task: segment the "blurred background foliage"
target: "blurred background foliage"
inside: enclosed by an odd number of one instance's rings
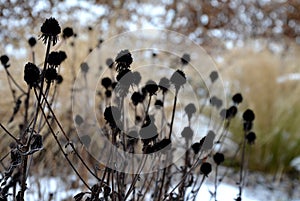
[[[15,45],[22,45],[19,37],[34,33],[38,33],[39,26],[45,17],[54,16],[58,16],[61,23],[67,23],[71,24],[76,28],[83,23],[87,26],[95,25],[98,33],[102,36],[108,37],[114,34],[136,29],[147,27],[167,28],[189,36],[198,43],[202,45],[211,45],[211,38],[216,38],[224,40],[244,40],[250,38],[258,38],[263,37],[275,41],[289,39],[299,43],[300,25],[300,4],[299,0],[242,0],[206,0],[202,1],[198,0],[191,1],[187,0],[166,0],[160,1],[156,0],[152,1],[140,0],[127,1],[123,0],[105,1],[78,1],[44,0],[46,1],[32,0],[27,2],[15,0],[1,0],[1,18],[0,22],[1,28],[1,39],[15,41]]]
[[[189,37],[204,48],[216,61],[226,88],[228,99],[236,92],[241,92],[246,102],[243,109],[250,107],[255,111],[257,118],[254,127],[258,138],[249,163],[250,169],[281,174],[285,172],[293,171],[295,167],[291,167],[291,161],[300,156],[300,129],[299,125],[300,111],[299,97],[300,91],[299,81],[300,59],[300,0],[294,0],[193,0],[167,0],[157,1],[135,0],[129,1],[119,0],[86,1],[34,0],[29,1],[7,0],[0,0],[1,15],[0,20],[0,54],[7,54],[11,59],[12,66],[18,66],[14,71],[15,75],[22,74],[24,63],[30,55],[27,38],[40,35],[40,26],[45,19],[51,16],[57,18],[63,28],[68,26],[73,27],[78,39],[77,54],[68,43],[62,47],[66,52],[73,55],[73,59],[68,61],[65,65],[79,65],[93,48],[99,44],[99,40],[104,40],[119,33],[136,30],[143,28],[154,28],[169,29],[183,34]],[[233,134],[233,141],[239,142],[242,132],[240,119],[230,128]],[[1,121],[8,119],[4,114],[9,112],[12,108],[1,107]],[[1,93],[5,93],[5,75],[0,71],[1,81]],[[40,41],[40,46],[36,47],[37,57],[45,53]],[[8,97],[1,100],[1,105],[12,104]]]

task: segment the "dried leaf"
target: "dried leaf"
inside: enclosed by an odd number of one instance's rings
[[[75,200],[76,201],[81,201],[83,197],[85,194],[85,192],[81,192],[77,194],[73,197]]]
[[[41,135],[39,134],[37,134],[33,136],[33,141],[30,146],[31,151],[36,150],[37,150],[37,151],[42,149],[43,147],[43,139]]]

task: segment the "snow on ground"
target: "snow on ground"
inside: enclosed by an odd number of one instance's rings
[[[71,181],[77,178],[73,178],[70,182],[66,183],[63,178],[52,177],[48,178],[47,177],[39,178],[38,184],[36,178],[30,177],[28,184],[28,189],[26,192],[26,200],[32,201],[49,200],[50,193],[52,196],[51,201],[73,200],[71,198],[82,190],[79,188],[70,189]],[[243,190],[242,201],[261,201],[265,200],[272,201],[300,201],[300,197],[295,199],[288,198],[287,192],[284,191],[284,189],[276,189],[272,190],[268,185],[263,183],[254,185],[250,186],[246,186]],[[238,192],[238,186],[231,184],[223,183],[219,185],[217,193],[217,201],[234,201],[237,196]],[[214,191],[214,183],[208,180],[201,188],[197,196],[197,200],[202,201],[215,201],[211,197],[210,192]]]
[[[272,201],[285,201],[290,200],[284,192],[278,191],[272,191],[265,186],[264,186],[260,184],[255,187],[256,188],[250,187],[243,188],[242,201],[261,201],[265,200]],[[221,184],[218,188],[217,199],[219,201],[232,201],[236,199],[237,197],[238,192],[238,188],[239,187],[223,183],[225,184]],[[204,186],[204,187],[200,189],[199,195],[197,200],[202,201],[210,201],[211,196],[210,195],[209,190],[212,191],[214,190],[214,184],[210,183],[209,183]],[[294,199],[294,201],[298,200],[299,201],[300,199],[300,198],[298,199]]]

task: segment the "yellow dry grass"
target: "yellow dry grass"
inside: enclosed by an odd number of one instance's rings
[[[300,149],[296,144],[300,143],[299,128],[300,106],[299,100],[300,88],[300,80],[287,80],[284,82],[278,82],[278,79],[289,74],[300,72],[300,47],[295,44],[290,44],[289,49],[285,49],[280,53],[271,52],[266,46],[259,51],[255,51],[252,47],[238,48],[226,54],[224,62],[221,66],[224,80],[229,81],[232,95],[236,92],[242,92],[245,101],[240,109],[242,112],[248,107],[254,110],[256,117],[254,125],[254,130],[257,135],[257,142],[251,150],[251,155],[249,163],[250,168],[264,171],[281,173],[292,169],[289,165],[291,160],[300,155]],[[242,127],[237,125],[242,123],[239,121],[235,121],[232,131],[238,142],[241,138],[242,134]],[[251,46],[254,42],[250,41],[247,46]]]

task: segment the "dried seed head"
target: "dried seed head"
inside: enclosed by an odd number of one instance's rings
[[[193,103],[189,103],[185,108],[185,111],[189,119],[190,119],[195,112],[196,112],[196,108],[194,104]]]
[[[189,127],[185,127],[181,133],[181,136],[185,138],[187,140],[188,140],[192,139],[193,135],[193,130]]]
[[[182,55],[184,56],[181,57],[181,61],[182,65],[186,65],[190,62],[191,58],[190,60],[190,55],[186,53]]]
[[[131,54],[129,51],[130,50],[125,49],[127,50],[121,50],[123,51],[119,52],[115,60],[117,64],[117,69],[116,67],[117,72],[124,71],[122,70],[128,69],[133,61]]]
[[[57,42],[58,38],[58,34],[60,34],[61,30],[61,29],[58,22],[55,18],[51,17],[48,19],[46,19],[46,20],[41,27],[42,36],[41,37],[45,45],[48,39],[49,40],[53,42],[53,47]]]
[[[134,106],[138,105],[138,104],[143,102],[144,98],[144,96],[139,92],[134,92],[131,97],[131,98],[133,105],[136,105]]]
[[[36,87],[40,81],[40,72],[39,68],[34,64],[29,62],[25,65],[24,74],[24,79],[26,83],[31,87],[29,88]]]
[[[106,108],[104,112],[104,118],[108,124],[109,124],[112,129],[120,127],[120,124],[119,124],[121,117],[121,113],[119,109],[116,107],[114,106],[110,106]]]
[[[74,33],[72,28],[71,27],[67,27],[63,29],[63,38],[66,39],[72,36],[73,36]]]
[[[82,117],[80,115],[76,115],[75,118],[75,122],[77,125],[81,125],[84,121]]]
[[[112,95],[112,91],[110,90],[106,90],[105,92],[105,96],[108,98],[110,98]]]
[[[246,139],[249,145],[250,144],[254,144],[254,143],[256,139],[256,134],[254,132],[250,132],[246,135]]]
[[[215,96],[213,96],[212,98],[211,96],[210,102],[212,106],[214,106],[219,109],[222,105],[223,104],[222,100]]]
[[[152,80],[150,80],[146,83],[145,88],[145,89],[149,94],[151,96],[155,94],[156,94],[156,93],[158,89],[158,85]]]
[[[194,154],[198,154],[201,148],[201,144],[199,142],[195,142],[197,143],[192,144],[191,147],[194,152]]]
[[[156,100],[154,104],[156,109],[159,109],[163,107],[163,102],[160,100]]]
[[[243,98],[241,94],[239,93],[235,94],[232,98],[233,102],[236,104],[240,104],[243,100]]]
[[[112,82],[110,78],[108,77],[106,77],[102,79],[101,83],[104,88],[107,89],[112,85]]]
[[[112,58],[108,58],[107,60],[106,58],[106,64],[109,68],[113,68],[113,66],[114,62]]]
[[[179,88],[183,86],[186,82],[186,78],[185,74],[182,70],[178,70],[174,72],[170,79],[170,81],[175,87],[178,92]]]
[[[253,111],[251,109],[247,109],[243,114],[243,117],[244,121],[251,122],[255,119],[255,115]]]
[[[160,79],[159,84],[159,88],[162,90],[163,94],[167,92],[170,87],[170,82],[168,78],[164,77]]]
[[[46,68],[45,74],[45,78],[48,83],[52,82],[52,81],[56,80],[58,75],[56,69],[54,68],[48,68],[47,70]]]
[[[212,83],[213,83],[217,80],[219,76],[217,71],[212,71],[210,74],[210,78]]]
[[[231,106],[231,107],[227,109],[226,116],[227,119],[230,119],[235,117],[237,113],[238,110],[236,106]]]
[[[60,51],[58,52],[59,54],[59,58],[61,62],[62,63],[67,57],[66,53],[64,52],[66,51]]]
[[[64,51],[54,52],[56,51],[52,52],[48,55],[47,62],[50,66],[54,67],[58,67],[67,57],[66,53]]]
[[[220,115],[223,119],[227,119],[227,110],[225,108],[220,111]]]
[[[81,71],[84,73],[87,73],[89,69],[89,67],[87,63],[83,62],[80,66],[81,67]]]
[[[56,79],[56,83],[59,84],[61,84],[63,82],[63,78],[62,75],[58,74]]]
[[[9,59],[10,58],[6,55],[3,55],[0,57],[1,63],[2,64],[4,68],[8,68],[10,65],[9,63],[8,65]]]
[[[217,152],[218,153],[214,154],[213,159],[216,164],[219,165],[224,162],[224,158],[225,160],[224,155],[224,154]]]
[[[209,176],[207,175],[212,171],[212,167],[210,163],[206,162],[202,163],[202,164],[200,168],[201,173],[205,175],[205,176]]]
[[[29,43],[30,47],[34,47],[35,46],[37,42],[35,38],[34,37],[30,37],[28,40],[28,45]]]

